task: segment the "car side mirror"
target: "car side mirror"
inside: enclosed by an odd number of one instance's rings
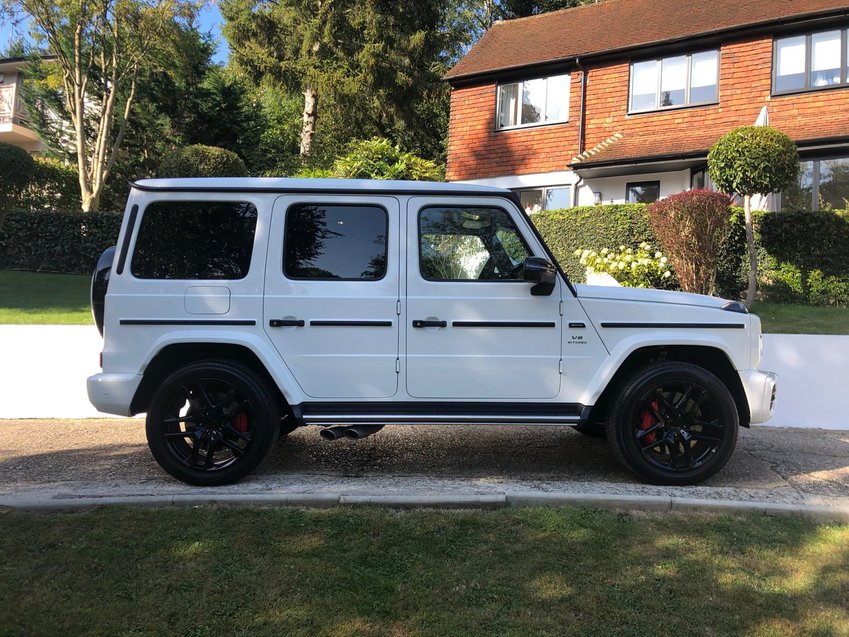
[[[525,259],[523,271],[523,279],[528,282],[532,282],[536,284],[531,288],[531,294],[535,296],[548,296],[553,292],[555,285],[557,272],[555,267],[551,262],[544,258],[540,257],[530,256]]]

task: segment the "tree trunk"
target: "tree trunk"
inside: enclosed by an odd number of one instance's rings
[[[304,105],[300,149],[300,156],[307,157],[311,155],[317,114],[318,93],[313,87],[308,87],[303,91],[304,99]]]
[[[745,195],[744,200],[745,226],[749,260],[749,272],[748,287],[746,299],[746,306],[750,309],[755,299],[758,271],[757,256],[754,238],[753,226],[751,208],[751,196]]]

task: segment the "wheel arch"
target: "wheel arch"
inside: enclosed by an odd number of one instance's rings
[[[267,368],[255,353],[246,345],[226,343],[190,342],[171,344],[164,347],[151,359],[144,369],[142,380],[133,397],[130,407],[132,415],[147,411],[152,396],[163,379],[181,367],[204,360],[232,361],[248,368],[261,377],[272,387],[276,389],[283,412],[292,417],[290,403]]]
[[[740,426],[750,427],[750,411],[748,401],[739,375],[725,352],[717,348],[706,346],[678,345],[659,345],[640,348],[632,352],[622,363],[611,378],[589,412],[586,422],[591,423],[604,422],[613,396],[621,389],[624,382],[637,370],[657,362],[672,361],[694,364],[712,373],[729,389],[737,408]]]

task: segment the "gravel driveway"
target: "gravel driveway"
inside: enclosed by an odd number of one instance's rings
[[[258,471],[236,485],[203,489],[178,483],[159,469],[146,447],[142,419],[0,420],[0,506],[17,498],[64,499],[91,497],[204,494],[255,495],[259,494],[454,495],[502,494],[506,492],[571,493],[674,497],[838,506],[849,506],[849,431],[760,427],[741,431],[740,443],[731,461],[718,475],[698,487],[670,488],[642,484],[613,460],[605,440],[587,438],[567,427],[391,426],[364,440],[323,441],[314,427],[298,430],[286,438]]]

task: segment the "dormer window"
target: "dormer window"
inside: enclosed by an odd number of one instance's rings
[[[568,121],[570,76],[567,74],[507,84],[500,84],[498,88],[496,128],[503,129],[562,122]]]
[[[719,56],[717,49],[693,54],[675,56],[631,63],[629,112],[633,113],[704,104],[716,103],[718,99],[718,78]]]

